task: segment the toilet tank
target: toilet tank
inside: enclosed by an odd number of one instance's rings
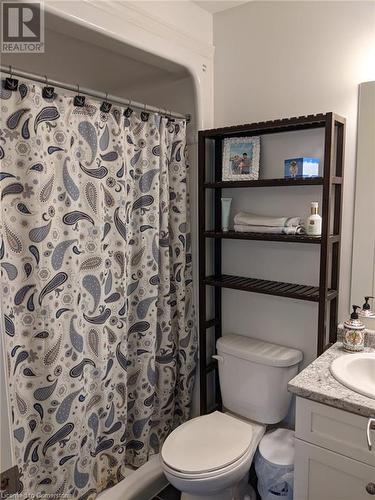
[[[303,360],[303,354],[299,350],[235,334],[228,334],[218,339],[216,344],[218,356],[220,386],[222,399],[224,408],[240,416],[265,424],[271,424],[279,422],[284,419],[288,412],[291,396],[287,389],[287,383],[298,373],[298,364]]]

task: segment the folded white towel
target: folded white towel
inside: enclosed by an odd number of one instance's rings
[[[304,229],[301,225],[297,226],[284,227],[268,226],[243,225],[240,224],[234,224],[234,231],[237,232],[263,233],[272,234],[286,234],[290,235],[299,234],[304,234]]]
[[[292,227],[299,226],[301,222],[301,217],[281,217],[263,216],[255,214],[244,212],[240,212],[235,215],[234,220],[234,224],[239,225],[265,226],[272,227]]]

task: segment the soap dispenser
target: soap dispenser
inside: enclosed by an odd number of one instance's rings
[[[373,299],[375,297],[371,296],[365,296],[365,303],[363,304],[362,309],[359,314],[359,316],[361,320],[365,325],[366,329],[371,330],[375,330],[375,312],[372,311],[369,303],[369,299]]]
[[[350,319],[344,322],[343,343],[344,349],[348,351],[355,352],[361,351],[364,349],[365,341],[365,325],[359,320],[359,316],[357,311],[360,307],[356,305],[353,305],[353,311],[351,315]]]

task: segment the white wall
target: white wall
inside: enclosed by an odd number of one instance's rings
[[[215,109],[215,126],[229,125],[330,111],[337,112],[347,118],[347,130],[339,317],[344,320],[349,310],[351,255],[352,244],[358,83],[374,78],[375,32],[375,4],[371,2],[250,2],[239,7],[214,14],[215,67],[214,71]],[[240,292],[226,291],[223,313],[225,331],[234,331],[298,347],[303,349],[307,362],[315,355],[317,306],[309,303]],[[319,253],[313,246],[256,242],[225,242],[224,259],[230,261],[225,270],[251,276],[317,283]],[[304,214],[319,192],[316,188],[304,189],[303,193],[296,188],[252,190],[245,195],[233,190],[234,208],[248,208],[269,214],[281,212]],[[281,150],[273,159],[280,168],[287,153],[304,153],[309,143],[301,138],[294,142],[296,150]]]

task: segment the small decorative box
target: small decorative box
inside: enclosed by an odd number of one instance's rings
[[[296,178],[311,177],[315,177],[319,176],[319,165],[320,161],[319,158],[305,157],[298,158],[288,159],[284,161],[284,174],[285,178]]]

